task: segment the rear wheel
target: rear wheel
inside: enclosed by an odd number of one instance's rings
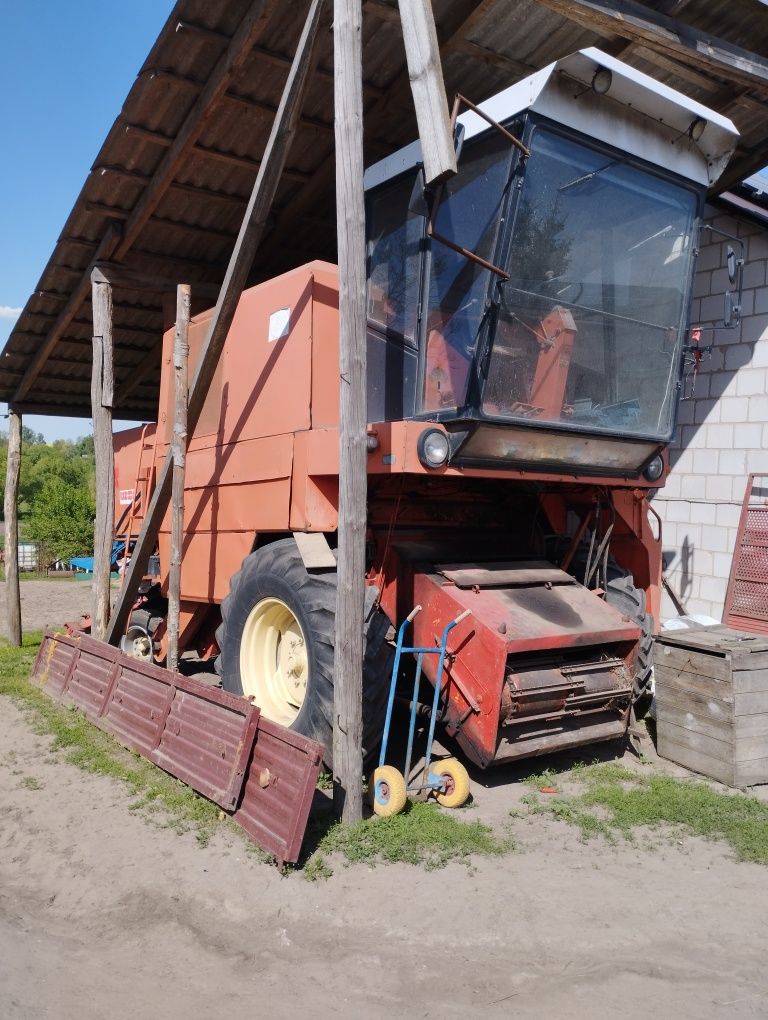
[[[636,717],[643,717],[651,701],[650,688],[653,670],[653,618],[646,610],[647,603],[645,591],[635,585],[633,575],[610,557],[607,566],[607,578],[605,582],[605,601],[641,629],[641,636],[636,649],[633,688],[633,701]],[[575,556],[570,571],[579,581],[583,582],[588,551],[582,547]]]
[[[240,571],[231,580],[230,593],[222,604],[222,623],[216,634],[220,652],[216,665],[226,691],[253,698],[266,717],[320,742],[325,747],[325,760],[332,763],[332,735],[336,584],[336,572],[308,573],[293,539],[283,539],[263,547],[247,557]],[[363,740],[366,757],[372,753],[380,739],[388,681],[389,648],[383,643],[389,621],[377,610],[366,625],[366,649],[363,680]]]
[[[646,592],[635,586],[632,574],[615,564],[609,564],[606,594],[606,601],[638,626],[642,633],[636,649],[634,682],[633,683],[633,702],[635,706],[635,714],[639,717],[645,714],[649,705],[653,660],[653,617],[646,612]]]

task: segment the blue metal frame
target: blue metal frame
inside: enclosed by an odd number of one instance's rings
[[[379,761],[380,768],[385,764],[390,732],[396,685],[401,658],[404,652],[418,655],[411,705],[404,776],[408,793],[426,789],[444,793],[444,779],[431,771],[432,750],[449,633],[471,613],[470,609],[465,611],[447,624],[443,631],[440,643],[435,647],[405,646],[404,641],[407,628],[423,607],[417,605],[400,625],[398,632]],[[439,655],[428,735],[425,766],[426,780],[424,784],[411,786],[407,783],[411,768],[416,718],[418,691],[422,673],[424,655]]]

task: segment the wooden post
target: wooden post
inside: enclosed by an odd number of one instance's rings
[[[431,184],[457,173],[455,148],[442,71],[440,53],[432,8],[430,0],[398,0],[409,75],[417,120],[426,183]]]
[[[184,506],[184,483],[187,440],[188,370],[188,334],[190,314],[191,290],[190,285],[180,284],[177,288],[176,323],[174,339],[174,373],[175,387],[174,424],[172,440],[173,471],[171,509],[171,552],[169,578],[168,611],[168,644],[167,667],[173,671],[178,670],[179,652],[180,601]]]
[[[340,439],[337,590],[335,645],[333,754],[334,766],[334,807],[343,821],[350,824],[362,818],[362,683],[364,614],[365,540],[367,510],[365,240],[363,161],[362,55],[361,50],[362,9],[360,0],[335,0],[333,25],[336,162],[336,193],[339,281],[340,359]]]
[[[114,525],[114,458],[112,434],[112,410],[114,395],[113,326],[112,288],[100,272],[95,268],[92,272],[93,354],[91,396],[95,460],[96,492],[96,510],[94,532],[93,604],[91,634],[98,639],[104,639],[110,615],[110,580]]]
[[[323,0],[313,0],[284,89],[253,189],[196,365],[188,401],[188,435],[193,436],[228,332],[257,249],[265,229],[276,191],[296,128],[311,61]],[[172,456],[170,449],[159,471],[154,492],[148,507],[119,599],[109,625],[107,640],[114,645],[118,644],[123,633],[171,494]]]
[[[18,493],[22,440],[21,435],[22,417],[11,405],[9,409],[9,417],[6,481],[4,499],[5,537],[5,578],[8,640],[11,645],[21,646],[22,640],[20,594],[18,566]]]

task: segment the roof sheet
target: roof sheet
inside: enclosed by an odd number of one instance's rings
[[[178,0],[106,137],[47,264],[4,349],[0,374],[0,400],[13,402],[21,411],[90,416],[91,352],[90,265],[99,252],[143,273],[192,284],[197,310],[212,303],[199,289],[221,282],[309,3],[243,0]],[[476,102],[577,49],[595,45],[734,120],[742,135],[736,158],[719,186],[725,188],[768,162],[768,75],[736,84],[725,65],[720,75],[701,63],[702,54],[674,51],[633,37],[626,23],[589,22],[589,11],[602,5],[581,0],[566,6],[557,0],[433,0],[448,95],[460,91]],[[335,260],[332,41],[328,13],[302,118],[278,192],[270,229],[257,253],[252,283],[314,259]],[[417,136],[395,0],[365,0],[363,41],[366,164],[371,164]],[[161,335],[166,320],[160,295],[115,289],[116,417],[146,419],[157,416]],[[673,14],[681,24],[751,50],[768,70],[768,14],[750,0],[703,4],[690,0],[660,0],[645,12],[654,19]],[[630,0],[611,0],[603,6],[639,8]]]

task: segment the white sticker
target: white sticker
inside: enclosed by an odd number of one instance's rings
[[[135,496],[135,489],[119,489],[119,504],[122,506],[128,506],[133,503]]]
[[[270,316],[269,320],[268,341],[272,342],[287,336],[289,332],[291,308],[282,308],[273,312]]]

